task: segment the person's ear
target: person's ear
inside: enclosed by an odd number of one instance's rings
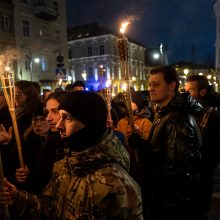
[[[206,95],[207,91],[206,89],[201,89],[200,92],[200,96],[202,97]]]
[[[176,87],[176,82],[171,82],[169,85],[170,91],[174,92]]]

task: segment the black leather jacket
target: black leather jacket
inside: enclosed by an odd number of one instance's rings
[[[156,117],[152,127],[152,130],[150,136],[150,141],[152,144],[152,149],[155,155],[157,162],[158,169],[162,172],[175,174],[176,173],[187,172],[192,173],[197,172],[197,163],[200,158],[200,154],[201,140],[199,131],[196,123],[192,115],[196,116],[202,113],[203,107],[190,96],[186,93],[176,95],[166,107],[160,108],[157,109]]]

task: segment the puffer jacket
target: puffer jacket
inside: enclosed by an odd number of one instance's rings
[[[162,108],[157,108],[156,117],[152,127],[149,141],[151,143],[149,151],[147,166],[148,174],[148,179],[151,182],[149,187],[152,197],[150,204],[152,210],[158,210],[157,213],[153,212],[154,219],[176,219],[177,216],[186,215],[190,216],[190,213],[193,209],[192,204],[196,205],[195,197],[195,189],[197,187],[201,154],[201,136],[193,115],[198,116],[202,114],[203,108],[198,102],[186,93],[175,95],[168,105]],[[177,218],[181,220],[186,218]],[[191,211],[188,210],[192,207]]]
[[[79,152],[67,151],[65,158],[55,163],[51,180],[39,198],[25,192],[20,191],[18,198],[13,205],[13,209],[19,214],[28,216],[32,219],[63,220],[78,219],[143,219],[142,214],[142,201],[139,187],[135,181],[128,175],[129,165],[129,158],[128,154],[116,136],[111,132],[104,135],[98,143],[93,147]]]

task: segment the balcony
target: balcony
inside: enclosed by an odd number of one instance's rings
[[[35,8],[35,16],[42,19],[49,21],[52,21],[57,19],[58,15],[57,11],[55,11],[57,10],[49,6],[44,4],[39,4],[41,5],[36,5]]]

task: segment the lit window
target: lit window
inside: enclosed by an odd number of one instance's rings
[[[46,57],[42,57],[41,62],[41,68],[42,72],[44,72],[48,71],[48,63]]]

